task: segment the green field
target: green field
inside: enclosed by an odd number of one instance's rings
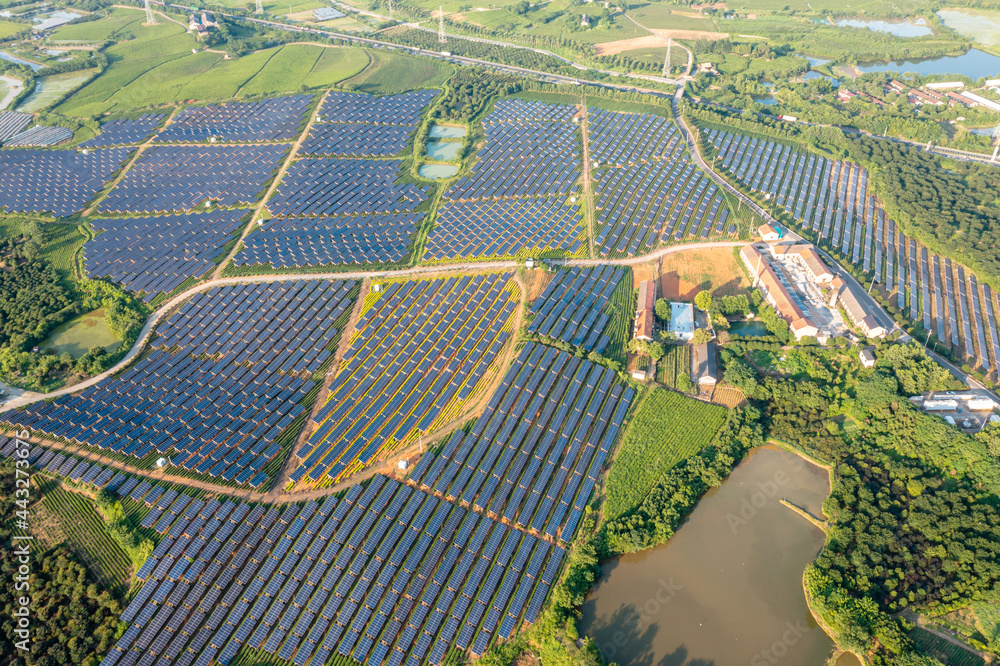
[[[368,67],[352,78],[343,81],[342,86],[370,94],[393,94],[419,88],[437,87],[442,86],[451,74],[452,70],[451,66],[434,60],[424,59],[380,51],[370,51],[371,62]]]
[[[41,257],[50,262],[57,271],[66,279],[72,281],[74,273],[73,264],[73,257],[78,248],[83,245],[85,239],[76,225],[56,223],[42,224],[46,240],[42,245]],[[17,238],[23,235],[22,218],[0,215],[0,238]]]
[[[986,45],[993,45],[1000,44],[1000,11],[986,11],[966,9],[942,9],[938,11],[938,15],[946,26],[975,42]]]
[[[0,21],[0,39],[6,38],[19,32],[27,28],[28,26],[23,24],[4,21]]]
[[[845,8],[844,0],[729,0],[726,4],[728,9],[739,12],[775,12],[786,13],[793,11],[802,13],[835,12],[843,12]],[[851,11],[861,15],[895,17],[911,14],[919,10],[926,9],[927,3],[922,0],[856,0],[849,4]]]
[[[687,30],[711,32],[718,32],[719,28],[710,18],[691,15],[697,13],[688,8],[672,8],[666,5],[656,4],[646,4],[631,7],[628,15],[646,28],[654,29]]]
[[[618,285],[605,312],[610,316],[610,320],[604,332],[609,338],[609,343],[604,352],[604,356],[619,363],[624,367],[627,353],[626,348],[632,334],[632,319],[635,313],[636,292],[633,288],[631,275],[627,274],[625,279]]]
[[[190,53],[197,43],[177,24],[146,27],[134,41],[116,45],[108,49],[109,54],[118,57],[106,71],[57,108],[58,112],[73,116],[91,116],[109,112],[123,113],[163,105],[170,105],[190,100],[209,101],[239,97],[297,92],[304,86],[311,89],[326,88],[362,71],[369,62],[367,54],[361,49],[292,44],[263,50],[237,59],[225,59],[222,54],[206,52]],[[150,48],[160,48],[159,54]]]
[[[122,596],[128,589],[131,574],[129,557],[108,533],[104,522],[89,499],[80,494],[65,490],[57,481],[38,475],[37,479],[47,517],[58,522],[57,528],[53,526],[53,533],[61,532],[66,544],[82,558],[104,587],[117,596]]]
[[[144,16],[141,12],[122,9],[112,9],[108,17],[99,20],[70,25],[65,25],[59,28],[53,33],[51,40],[55,42],[65,41],[84,42],[98,42],[115,39],[125,36],[125,33],[132,34],[141,29]]]
[[[975,614],[978,626],[980,630],[992,646],[995,646],[996,649],[1000,649],[1000,599],[973,602],[971,606]]]
[[[976,654],[960,647],[920,627],[916,627],[910,632],[909,636],[922,650],[936,659],[946,666],[985,666],[985,661]]]
[[[642,400],[622,439],[618,452],[607,477],[604,513],[606,519],[613,519],[631,510],[641,502],[663,474],[678,463],[697,453],[710,443],[727,416],[725,408],[685,397],[676,393],[661,389],[653,389]]]
[[[677,388],[677,377],[682,373],[688,375],[690,382],[691,364],[690,345],[670,345],[666,353],[657,363],[657,370],[656,381],[671,388]]]

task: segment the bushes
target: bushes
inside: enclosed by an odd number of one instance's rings
[[[126,515],[116,494],[105,489],[101,489],[97,495],[97,508],[107,523],[108,530],[112,537],[129,556],[135,569],[139,569],[152,552],[155,544],[150,540],[140,536]]]

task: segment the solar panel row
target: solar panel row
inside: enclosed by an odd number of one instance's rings
[[[106,379],[76,394],[4,414],[4,420],[46,435],[141,458],[154,450],[171,456],[172,462],[187,469],[241,483],[259,484],[268,477],[261,470],[279,451],[278,437],[306,408],[300,403],[316,384],[299,376],[304,371],[313,374],[332,353],[325,348],[335,346],[338,334],[332,324],[351,307],[352,282],[314,280],[215,288],[192,297],[162,324],[150,354],[115,378]]]
[[[328,400],[313,418],[316,428],[300,452],[300,465],[291,476],[292,480],[340,479],[368,464],[384,447],[397,446],[415,439],[418,432],[426,431],[455,405],[467,400],[509,336],[510,319],[516,305],[507,274],[479,275],[389,284],[358,322],[357,333],[345,357],[345,363],[329,387]]]
[[[227,142],[244,142],[289,141],[297,136],[305,119],[305,114],[313,100],[312,95],[305,94],[265,99],[251,102],[234,101],[202,106],[190,106],[177,115],[156,137],[157,142],[167,143],[188,142],[195,143],[215,139]]]
[[[85,154],[74,151],[55,150],[51,151],[0,151],[0,208],[5,208],[9,212],[25,212],[50,213],[57,217],[65,217],[80,212],[123,164],[129,153],[127,149],[115,148],[90,152]]]
[[[531,311],[534,317],[529,325],[528,330],[550,338],[562,340],[602,354],[610,340],[603,332],[611,318],[605,311],[621,281],[631,278],[624,269],[611,266],[603,266],[596,268],[573,268],[559,272],[538,299],[531,304]]]
[[[164,118],[164,114],[142,114],[137,119],[114,119],[101,124],[101,131],[99,135],[92,139],[81,143],[80,146],[86,148],[94,148],[131,145],[142,143],[155,131]]]

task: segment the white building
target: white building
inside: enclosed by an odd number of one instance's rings
[[[688,303],[670,303],[671,312],[668,326],[668,330],[674,333],[676,338],[680,340],[688,341],[692,339],[695,329],[694,309],[692,304]]]

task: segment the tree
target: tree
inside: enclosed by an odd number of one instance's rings
[[[680,391],[688,393],[692,392],[694,388],[693,384],[688,373],[681,372],[677,374],[676,381],[676,388]]]
[[[658,318],[664,321],[669,321],[671,318],[671,310],[669,301],[663,298],[656,300],[654,308],[655,308],[655,313]]]
[[[712,334],[706,329],[702,329],[700,328],[695,330],[691,340],[691,344],[698,345],[704,344],[712,340]]]
[[[710,309],[712,304],[712,297],[710,292],[706,290],[702,290],[696,295],[694,300],[695,306],[701,310],[706,311]]]

